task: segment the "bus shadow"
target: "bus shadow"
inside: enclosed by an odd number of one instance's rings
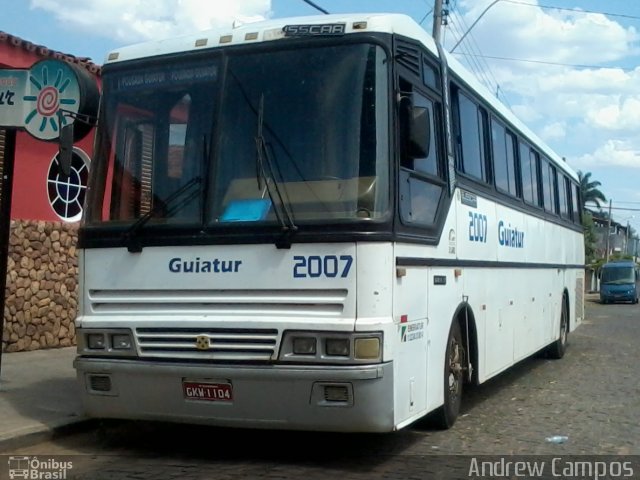
[[[362,434],[268,430],[239,429],[145,421],[103,420],[98,423],[95,429],[80,436],[85,438],[61,438],[56,441],[61,447],[66,445],[88,453],[97,446],[106,455],[180,459],[197,462],[202,461],[231,465],[257,462],[266,466],[274,464],[283,465],[304,465],[308,467],[350,468],[366,471],[385,461],[391,455],[398,455],[420,440],[408,430],[386,434]]]
[[[534,371],[541,369],[549,365],[549,361],[545,356],[544,352],[539,352],[529,357],[525,358],[511,367],[506,371],[501,373],[480,385],[467,386],[463,399],[461,410],[461,414],[465,414],[470,413],[487,400],[496,396],[518,383],[531,376]]]
[[[85,440],[71,437],[58,439],[57,443],[63,446],[67,444],[87,453],[97,446],[105,455],[115,455],[182,459],[192,461],[205,461],[228,465],[256,462],[266,465],[277,464],[335,468],[339,469],[348,467],[367,471],[386,461],[391,456],[400,455],[424,440],[424,435],[439,432],[429,416],[409,427],[395,433],[367,434],[221,428],[208,426],[145,421],[103,420],[96,423],[94,429],[83,434]],[[549,362],[540,354],[523,360],[498,376],[479,386],[467,388],[463,398],[461,415],[471,414],[487,400],[499,395],[537,370],[545,367]]]
[[[505,395],[509,389],[514,388],[518,384],[531,377],[537,371],[539,371],[549,365],[549,361],[542,350],[529,357],[523,359],[505,371],[479,385],[472,385],[466,384],[464,387],[460,416],[473,415],[474,411],[480,409],[483,403],[501,395]],[[424,420],[419,421],[411,428],[424,432],[436,432],[440,430],[436,425],[435,413],[425,416]]]

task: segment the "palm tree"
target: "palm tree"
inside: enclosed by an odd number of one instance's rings
[[[584,212],[587,203],[592,203],[599,209],[601,205],[599,201],[606,202],[606,196],[597,188],[601,186],[601,182],[597,181],[590,181],[591,176],[591,172],[582,173],[579,169],[577,173],[580,183],[580,190],[582,202],[582,208]]]

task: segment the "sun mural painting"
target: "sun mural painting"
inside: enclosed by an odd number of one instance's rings
[[[75,71],[66,63],[54,60],[45,60],[34,65],[30,71],[28,88],[29,93],[24,95],[25,109],[26,115],[24,121],[26,130],[35,137],[45,140],[53,140],[58,138],[61,127],[72,121],[73,116],[78,113],[80,101],[80,91]]]

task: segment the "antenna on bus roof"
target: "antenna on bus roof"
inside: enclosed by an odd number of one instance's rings
[[[306,3],[316,9],[325,14],[330,14],[328,11],[314,3],[313,1],[309,0],[302,0]]]

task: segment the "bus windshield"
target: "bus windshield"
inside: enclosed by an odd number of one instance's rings
[[[86,223],[123,225],[144,223],[143,228],[155,225],[196,225],[212,228],[233,224],[235,228],[261,224],[278,224],[286,212],[297,225],[311,222],[360,221],[383,218],[389,210],[388,76],[386,56],[382,47],[363,43],[315,48],[242,52],[196,60],[175,59],[143,68],[138,65],[105,72],[103,82],[104,96],[97,154],[92,165],[94,172],[94,190],[87,207]]]
[[[635,283],[635,279],[634,268],[631,266],[622,266],[618,267],[604,268],[602,272],[601,284],[628,284]]]

